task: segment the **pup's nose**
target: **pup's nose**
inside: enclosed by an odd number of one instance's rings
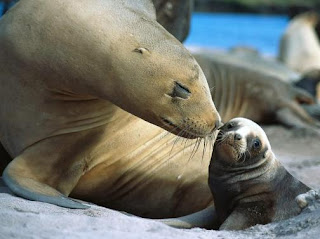
[[[242,138],[242,136],[240,134],[236,133],[234,135],[234,140],[241,140]]]

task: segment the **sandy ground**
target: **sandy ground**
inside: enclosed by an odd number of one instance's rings
[[[110,238],[114,239],[131,238],[141,238],[156,239],[160,238],[203,239],[231,239],[278,238],[299,239],[320,238],[320,201],[313,201],[303,213],[296,217],[288,220],[266,225],[258,225],[241,232],[213,231],[196,228],[190,230],[174,229],[155,221],[127,216],[115,211],[93,205],[88,210],[77,210],[67,209],[44,203],[28,201],[11,195],[8,189],[0,182],[0,238]],[[265,129],[275,153],[280,160],[292,174],[313,188],[320,188],[320,135],[313,135],[300,130],[287,130],[280,126],[266,126]]]

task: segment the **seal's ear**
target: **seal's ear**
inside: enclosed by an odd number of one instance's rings
[[[138,47],[140,48],[136,48],[132,51],[134,52],[141,53],[139,54],[144,54],[149,53],[149,50],[148,49],[143,47]]]

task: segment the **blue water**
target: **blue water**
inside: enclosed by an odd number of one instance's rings
[[[191,28],[190,34],[185,42],[186,46],[192,46],[199,45],[213,48],[228,49],[231,47],[240,45],[243,46],[250,46],[255,48],[264,54],[273,55],[277,55],[280,37],[288,23],[288,17],[281,15],[265,15],[251,14],[217,13],[194,13],[192,17]]]

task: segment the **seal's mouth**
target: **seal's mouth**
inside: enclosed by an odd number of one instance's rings
[[[170,128],[169,132],[178,135],[180,135],[185,138],[193,139],[198,138],[202,138],[208,136],[208,135],[201,134],[197,134],[193,132],[192,132],[186,128],[182,128],[178,126],[171,121],[165,118],[161,117],[160,117],[163,123],[169,128]]]

